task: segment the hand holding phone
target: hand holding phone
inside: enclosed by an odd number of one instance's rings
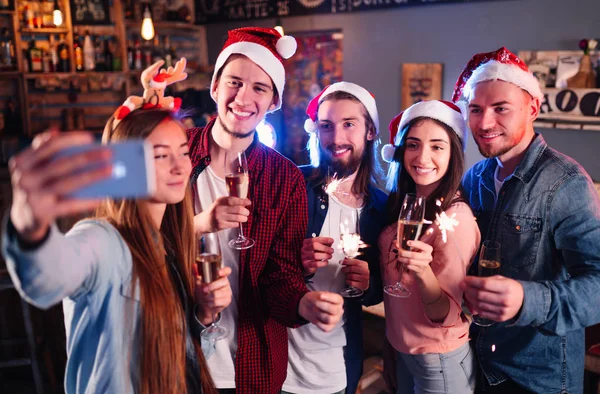
[[[49,226],[56,218],[88,211],[96,207],[100,200],[74,200],[68,196],[75,191],[109,177],[112,171],[110,150],[105,147],[89,150],[68,156],[60,156],[60,152],[76,147],[93,143],[94,139],[92,133],[82,132],[60,133],[56,131],[49,131],[36,136],[30,146],[12,158],[9,163],[11,177],[13,197],[10,214],[12,224],[21,237],[26,241],[35,242],[44,237]]]

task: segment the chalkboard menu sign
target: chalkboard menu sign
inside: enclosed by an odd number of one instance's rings
[[[111,25],[110,14],[109,0],[70,0],[72,21],[72,25]]]
[[[195,20],[197,24],[237,21],[244,21],[267,18],[309,15],[316,14],[335,14],[376,10],[433,4],[489,1],[491,0],[195,0],[196,12]]]

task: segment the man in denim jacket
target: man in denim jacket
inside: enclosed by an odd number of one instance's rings
[[[542,94],[536,81],[522,61],[504,47],[494,52],[475,55],[457,81],[453,101],[465,100],[468,105],[469,126],[482,155],[487,158],[470,169],[464,179],[464,186],[470,203],[477,218],[483,240],[497,240],[501,245],[501,274],[487,278],[467,277],[463,284],[467,305],[473,313],[497,322],[485,328],[472,325],[472,345],[476,352],[480,371],[477,390],[486,393],[583,393],[584,328],[600,322],[600,203],[589,176],[576,161],[548,147],[542,136],[534,132],[533,123],[539,113]],[[477,275],[476,265],[470,274]]]

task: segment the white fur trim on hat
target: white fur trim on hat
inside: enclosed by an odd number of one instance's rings
[[[315,133],[317,130],[317,123],[311,120],[313,119],[307,118],[304,123],[304,128],[307,133]]]
[[[226,47],[219,55],[215,64],[215,68],[211,82],[210,91],[211,97],[216,101],[213,95],[213,89],[217,74],[231,55],[236,54],[241,54],[246,56],[264,70],[268,74],[276,88],[279,97],[274,111],[281,107],[282,100],[285,82],[285,72],[282,62],[267,48],[259,43],[245,42],[237,42]]]
[[[408,123],[414,119],[420,117],[428,117],[439,121],[445,124],[454,130],[462,142],[464,151],[468,138],[468,131],[466,122],[462,114],[442,102],[435,100],[430,100],[417,103],[408,108],[403,114],[398,128],[398,132],[395,138],[394,145],[398,146],[402,137],[401,132]]]
[[[540,88],[538,80],[530,73],[514,65],[499,62],[495,60],[492,60],[483,64],[476,69],[466,83],[463,90],[463,96],[470,101],[474,89],[477,84],[484,81],[499,80],[511,83],[526,91],[535,98],[543,99],[543,94]]]
[[[396,146],[395,146],[391,144],[387,144],[382,147],[382,148],[381,152],[382,158],[385,162],[390,163],[392,162],[395,154]]]
[[[157,82],[153,80],[151,80],[149,84],[151,87],[159,89],[166,89],[167,83],[165,82]]]
[[[295,54],[297,47],[297,43],[294,37],[290,36],[283,36],[278,39],[276,45],[276,49],[280,56],[285,59],[288,59]]]
[[[373,96],[364,88],[356,84],[349,82],[337,82],[328,87],[319,98],[319,103],[321,103],[326,96],[337,91],[342,91],[353,95],[364,105],[374,123],[377,135],[379,132],[379,118],[375,100]]]

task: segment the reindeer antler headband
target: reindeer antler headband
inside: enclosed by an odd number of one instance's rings
[[[123,119],[130,113],[137,109],[162,108],[169,109],[174,112],[178,111],[181,106],[181,99],[169,96],[165,97],[164,94],[165,89],[168,85],[187,79],[187,73],[184,72],[186,65],[186,58],[181,58],[174,66],[167,69],[159,69],[165,63],[162,60],[155,63],[143,71],[140,77],[144,92],[142,97],[136,96],[130,96],[125,101],[115,112],[112,128],[114,130]]]

